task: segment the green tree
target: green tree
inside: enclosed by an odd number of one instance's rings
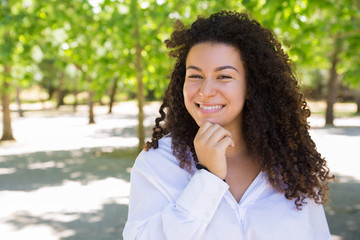
[[[34,72],[30,72],[26,69],[33,67],[33,58],[37,58],[34,54],[34,48],[37,37],[36,33],[43,25],[42,20],[42,16],[37,14],[37,9],[39,5],[34,5],[29,2],[26,4],[21,1],[16,1],[9,0],[0,2],[0,62],[2,77],[0,78],[3,119],[3,131],[1,140],[15,140],[12,131],[10,109],[11,95],[11,91],[23,81],[27,82],[31,81],[31,76]]]
[[[334,116],[333,113],[333,108],[337,95],[341,79],[345,82],[351,83],[353,87],[357,87],[357,85],[360,81],[358,66],[359,66],[359,58],[356,49],[360,48],[360,9],[358,1],[346,0],[337,1],[333,0],[321,0],[317,1],[297,0],[290,0],[286,1],[268,1],[264,2],[256,1],[244,1],[245,6],[252,11],[255,16],[266,26],[273,30],[280,38],[284,44],[286,49],[298,68],[306,72],[311,72],[325,69],[327,72],[327,85],[326,100],[327,104],[326,115],[326,125],[333,125]]]

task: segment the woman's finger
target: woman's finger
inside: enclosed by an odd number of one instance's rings
[[[231,146],[232,147],[234,147],[234,142],[231,137],[227,136],[225,137],[218,143],[216,147],[221,149],[225,149]]]
[[[232,134],[227,130],[219,126],[220,127],[216,129],[210,137],[209,139],[209,143],[216,144],[222,140],[223,138],[227,137],[227,136],[231,138],[232,136]]]
[[[204,134],[207,130],[208,128],[212,126],[213,125],[209,122],[204,122],[199,128],[198,132],[197,132],[196,136],[200,136]]]

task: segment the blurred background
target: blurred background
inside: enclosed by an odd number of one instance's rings
[[[247,12],[276,34],[296,66],[296,73],[312,114],[309,120],[311,127],[310,133],[319,151],[326,159],[336,181],[330,184],[330,202],[325,207],[330,230],[335,240],[360,239],[360,43],[360,0],[285,0],[281,1],[255,0],[182,1],[178,0],[1,0],[0,5],[0,90],[1,97],[0,154],[0,239],[122,239],[121,234],[127,217],[130,175],[130,169],[144,142],[149,138],[162,96],[166,88],[173,62],[169,59],[163,42],[171,34],[176,18],[188,24],[194,21],[198,15],[208,15],[217,11],[227,9]]]

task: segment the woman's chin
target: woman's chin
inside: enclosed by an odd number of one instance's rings
[[[209,122],[213,124],[217,124],[222,125],[215,120],[213,119],[202,119],[200,120],[196,120],[196,122],[199,127],[205,123],[205,122]]]

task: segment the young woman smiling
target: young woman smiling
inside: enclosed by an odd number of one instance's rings
[[[322,204],[326,202],[327,184],[330,177],[325,161],[316,150],[315,144],[309,136],[307,118],[310,114],[292,71],[291,62],[272,33],[243,13],[223,11],[206,18],[199,17],[189,28],[179,24],[169,40],[165,41],[171,56],[177,60],[159,112],[162,117],[156,118],[152,139],[138,157],[131,171],[131,189],[128,219],[123,234],[125,240],[140,239],[245,239],[249,240],[270,239],[331,239]]]

